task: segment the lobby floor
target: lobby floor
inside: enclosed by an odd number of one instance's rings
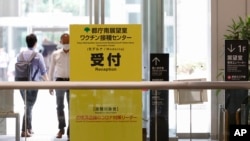
[[[27,138],[27,141],[66,141],[68,136],[64,135],[62,139],[58,139],[57,140],[56,135],[58,131],[58,124],[56,112],[56,99],[55,95],[51,95],[49,94],[49,90],[39,90],[36,103],[35,104],[33,110],[33,116],[32,123],[33,129],[35,133],[31,138]],[[0,135],[0,141],[15,141],[15,119],[13,118],[8,118],[6,119],[7,129],[7,136],[5,135]],[[14,111],[20,114],[20,129],[22,124],[22,119],[24,111],[24,105],[22,99],[18,90],[15,90],[14,95]],[[69,109],[65,108],[65,115],[68,115],[68,110]],[[66,96],[65,98],[65,107],[67,107]],[[21,138],[21,141],[25,141],[25,138]],[[65,120],[68,121],[68,118]]]
[[[56,137],[53,135],[33,135],[32,137],[28,138],[24,139],[26,138],[21,138],[20,141],[67,141],[67,136],[66,136],[61,139],[54,138]],[[6,136],[0,135],[0,141],[16,141],[15,138],[15,136],[13,135],[8,135]]]

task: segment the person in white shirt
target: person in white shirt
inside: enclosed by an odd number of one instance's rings
[[[55,51],[51,54],[51,58],[49,70],[49,77],[51,81],[69,81],[69,34],[67,33],[65,33],[61,35],[60,45],[61,43],[62,48]],[[57,89],[55,90],[56,94],[57,114],[58,121],[59,125],[58,123],[59,132],[58,132],[56,137],[58,138],[62,138],[62,136],[65,132],[64,128],[66,127],[64,107],[64,100],[65,94],[66,92],[66,97],[68,104],[68,109],[69,107],[69,90],[67,89]],[[69,139],[69,124],[68,126],[67,133]],[[53,90],[50,90],[50,93],[53,94]]]

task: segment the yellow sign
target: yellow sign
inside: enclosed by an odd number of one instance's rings
[[[128,25],[70,25],[70,81],[141,81],[142,77],[142,67],[141,30],[141,25],[134,24],[134,25],[126,24]],[[140,90],[71,90],[70,101],[70,140],[73,141],[85,140],[90,141],[142,141],[142,98]]]

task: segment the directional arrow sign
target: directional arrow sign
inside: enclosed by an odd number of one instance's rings
[[[248,40],[225,40],[225,81],[248,81]]]
[[[167,90],[150,90],[150,129],[149,133],[152,140],[150,141],[164,141],[168,140],[169,136],[169,109],[169,91]],[[151,53],[150,56],[150,61],[151,59],[150,66],[150,81],[169,81],[169,54],[163,53]],[[165,131],[163,132],[156,132],[158,131]],[[157,127],[157,129],[154,128]]]
[[[150,80],[153,81],[157,80],[158,81],[162,80],[164,81],[168,81],[169,79],[169,54],[163,53],[151,53],[150,56],[150,61],[151,59],[150,66]]]
[[[157,63],[161,61],[156,57],[151,61],[154,62],[155,66],[157,66]]]
[[[231,43],[230,48],[227,48],[228,51],[232,53],[235,49],[235,47],[234,49],[232,44]]]

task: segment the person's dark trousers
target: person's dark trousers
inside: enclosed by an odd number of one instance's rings
[[[69,108],[69,90],[67,89],[56,89],[56,97],[57,109],[57,113],[58,121],[59,125],[58,126],[59,130],[64,130],[65,126],[66,127],[65,117],[64,106],[65,108],[64,104],[64,100],[65,94],[66,92],[66,96],[68,104],[68,110]],[[57,78],[56,81],[70,81],[66,79],[67,80],[63,79]],[[69,126],[68,124],[67,134],[69,137]]]
[[[21,95],[25,105],[27,118],[26,122],[27,124],[26,129],[32,129],[32,110],[37,98],[38,90],[26,90],[26,104],[25,101],[25,90],[20,90]],[[20,130],[25,131],[25,120],[26,116],[25,115],[25,111],[24,113],[22,127],[22,129]]]
[[[69,105],[70,105],[69,102],[70,102],[69,99],[69,91],[68,89],[67,94],[68,108],[68,117],[70,117],[69,114],[70,116]],[[68,119],[68,124],[67,133],[68,139],[70,136],[70,119]]]

